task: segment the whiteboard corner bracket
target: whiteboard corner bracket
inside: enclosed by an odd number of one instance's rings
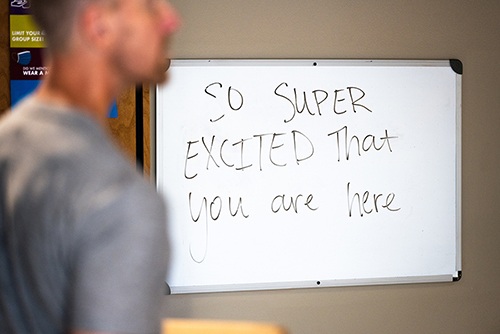
[[[460,75],[464,74],[463,73],[463,66],[462,62],[458,59],[450,59],[450,65],[454,72]]]

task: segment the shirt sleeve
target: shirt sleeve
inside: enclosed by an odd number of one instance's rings
[[[74,266],[72,270],[73,282],[71,296],[71,311],[69,325],[71,329],[126,333],[158,333],[160,329],[161,304],[164,297],[168,254],[166,232],[165,208],[162,200],[153,190],[139,183],[126,190],[109,190],[97,200],[97,209],[91,211],[82,223],[82,235],[75,250]]]

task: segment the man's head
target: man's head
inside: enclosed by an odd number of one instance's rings
[[[83,1],[73,0],[64,1],[59,0],[32,0],[31,11],[35,20],[46,35],[47,48],[54,52],[64,51],[67,47],[73,25],[79,5],[89,1],[85,0]]]
[[[129,84],[139,82],[162,82],[165,78],[165,72],[168,67],[168,45],[171,35],[176,31],[179,24],[179,18],[173,9],[166,0],[32,0],[32,12],[36,21],[44,32],[48,50],[50,55],[59,55],[70,52],[78,53],[83,50],[109,63],[109,69],[117,75],[121,83]]]

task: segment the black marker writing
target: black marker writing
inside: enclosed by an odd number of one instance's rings
[[[218,85],[220,89],[221,87],[222,89],[222,84],[220,82],[216,82],[209,85],[205,88],[205,93],[213,97],[213,98],[217,98],[217,96],[213,94],[208,91],[209,88],[215,85]],[[222,115],[215,119],[210,119],[211,122],[215,122],[219,120],[225,116],[225,114],[222,114]]]
[[[345,104],[346,98],[341,96],[345,96],[344,89],[339,89],[334,91],[334,96],[333,109],[334,113],[340,115],[346,113],[348,108],[354,113],[358,112],[361,107],[368,112],[372,112],[370,109],[363,105],[356,102],[361,100],[365,95],[364,91],[359,88],[355,87],[347,87],[350,99],[348,105]],[[345,109],[339,111],[337,103],[340,103]],[[353,91],[361,94],[355,99]]]
[[[320,89],[312,90],[311,93],[314,98],[314,102],[316,113],[309,105],[307,92],[302,90],[302,94],[297,92],[297,88],[289,89],[287,91],[288,83],[283,82],[275,88],[274,93],[277,96],[286,100],[291,105],[291,116],[283,121],[287,123],[293,120],[297,114],[302,114],[305,110],[311,116],[322,116],[321,104],[328,100],[329,95],[326,90]],[[348,87],[345,89],[337,89],[333,91],[333,102],[331,102],[333,113],[337,115],[342,115],[349,111],[356,113],[362,110],[373,112],[359,101],[364,98],[365,94],[362,89],[355,87]]]
[[[398,208],[391,207],[396,196],[394,193],[389,193],[385,198],[385,203],[384,200],[384,195],[379,193],[375,193],[371,197],[369,191],[365,191],[362,196],[361,194],[356,192],[351,197],[350,190],[350,182],[347,183],[347,191],[348,213],[349,217],[352,217],[353,204],[357,204],[358,212],[361,218],[365,214],[378,213],[380,209],[386,209],[392,212],[401,210]]]
[[[287,195],[283,194],[284,195],[278,195],[274,197],[271,203],[271,212],[276,213],[283,209],[284,211],[288,211],[293,208],[294,213],[298,213],[298,204],[299,198],[304,197],[302,194],[296,195],[295,198],[291,195],[290,198],[289,204],[287,207],[286,200]],[[304,205],[310,210],[314,211],[318,209],[318,207],[311,207],[311,203],[315,197],[311,194],[309,194],[306,199],[302,199]]]
[[[337,161],[341,161],[342,158],[346,158],[344,159],[349,161],[351,150],[354,143],[354,148],[357,153],[360,157],[362,151],[367,152],[372,148],[378,151],[382,150],[387,144],[387,149],[392,153],[392,148],[390,144],[390,139],[399,138],[396,136],[389,136],[387,128],[385,131],[385,136],[380,137],[381,144],[377,145],[377,140],[375,136],[371,134],[366,135],[361,141],[358,136],[352,135],[351,137],[348,133],[348,127],[344,126],[338,130],[328,134],[328,136],[334,135],[337,151]],[[341,136],[341,132],[345,133]]]
[[[195,158],[197,155],[198,157],[198,153],[194,153],[196,154],[190,156],[189,153],[190,153],[191,145],[198,143],[198,141],[190,141],[186,144],[188,144],[185,162],[184,169],[184,177],[188,179],[192,179],[198,175],[196,174],[189,176],[188,177],[187,170],[187,166],[188,160]]]
[[[227,103],[231,110],[236,111],[240,110],[244,103],[243,94],[242,96],[241,92],[229,85],[227,92]],[[213,83],[208,85],[205,89],[205,93],[214,98],[218,98],[214,93],[210,92],[213,91],[212,86],[218,86],[221,90],[223,87],[222,83],[218,82]],[[223,118],[226,114],[221,114],[218,118],[214,119],[210,119],[211,122],[216,122]]]
[[[202,137],[202,142],[208,154],[206,169],[209,169],[209,164],[211,159],[218,168],[219,166],[213,157],[212,154],[213,147],[215,136],[212,136],[211,145],[210,143],[210,148],[207,147],[204,137]]]
[[[235,89],[230,86],[228,90],[228,103],[231,109],[235,111],[236,111],[240,110],[243,105],[243,96],[239,91]],[[232,96],[231,93],[234,92],[238,94],[237,96],[239,97],[239,105],[237,104],[236,103],[237,107],[234,107],[233,102],[232,103],[233,99],[230,97]]]
[[[204,214],[204,224],[201,228],[203,235],[203,245],[194,245],[190,242],[189,250],[192,260],[197,263],[201,263],[205,260],[208,251],[209,231],[209,220],[214,221],[219,219],[223,210],[223,199],[219,196],[215,196],[209,205],[207,197],[202,198],[199,210],[197,216],[193,215],[193,209],[192,192],[190,192],[188,198],[189,209],[192,221],[196,223],[200,220],[203,212]],[[243,218],[247,218],[250,216],[244,212],[243,205],[243,200],[240,196],[235,210],[233,210],[232,198],[228,196],[228,211],[232,217],[236,217],[239,212]],[[192,248],[198,248],[199,250],[195,252]]]
[[[301,132],[296,130],[292,130],[293,136],[293,138],[295,158],[297,165],[302,161],[306,160],[312,157],[314,153],[314,148],[313,144],[309,138]],[[298,143],[296,136],[298,134],[299,134],[308,141],[309,145],[310,154],[308,156],[300,157],[299,159],[298,152],[297,142]]]
[[[233,168],[238,171],[242,171],[257,166],[261,172],[265,162],[269,162],[268,165],[282,168],[288,165],[286,159],[294,161],[297,165],[313,157],[315,150],[312,141],[303,133],[293,129],[290,133],[271,133],[257,134],[250,137],[233,142],[226,138],[221,141],[217,136],[213,135],[209,139],[201,136],[200,140],[188,141],[184,164],[184,177],[187,179],[193,179],[198,176],[200,169],[210,170],[212,168]]]
[[[364,91],[359,88],[355,87],[347,87],[350,96],[353,112],[355,112],[360,111],[356,109],[356,107],[365,109],[367,111],[372,112],[370,109],[365,106],[358,103],[357,102],[361,100],[365,95]],[[361,93],[361,96],[354,100],[353,94],[353,90]]]
[[[252,139],[253,138],[249,138],[245,139],[241,139],[239,142],[234,143],[233,146],[241,145],[241,153],[240,155],[241,159],[241,163],[240,167],[237,167],[236,170],[240,170],[242,171],[252,166],[254,164],[244,165],[244,143],[247,141]]]
[[[190,255],[193,261],[197,263],[202,263],[206,257],[208,246],[208,220],[207,199],[204,197],[202,201],[198,215],[196,218],[193,215],[191,198],[193,193],[189,193],[189,207],[191,218],[194,222],[198,222],[201,216],[202,211],[205,206],[205,223],[203,227],[204,238],[204,248],[202,245],[201,249],[203,249],[202,256],[198,259],[194,256],[193,251],[193,243],[190,244],[189,249]]]

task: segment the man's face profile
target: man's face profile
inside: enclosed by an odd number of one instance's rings
[[[166,72],[170,63],[169,48],[171,37],[178,28],[180,19],[170,4],[164,0],[120,0],[115,13],[117,25],[117,36],[111,54],[111,61],[125,81],[138,82],[160,83],[166,80]]]

